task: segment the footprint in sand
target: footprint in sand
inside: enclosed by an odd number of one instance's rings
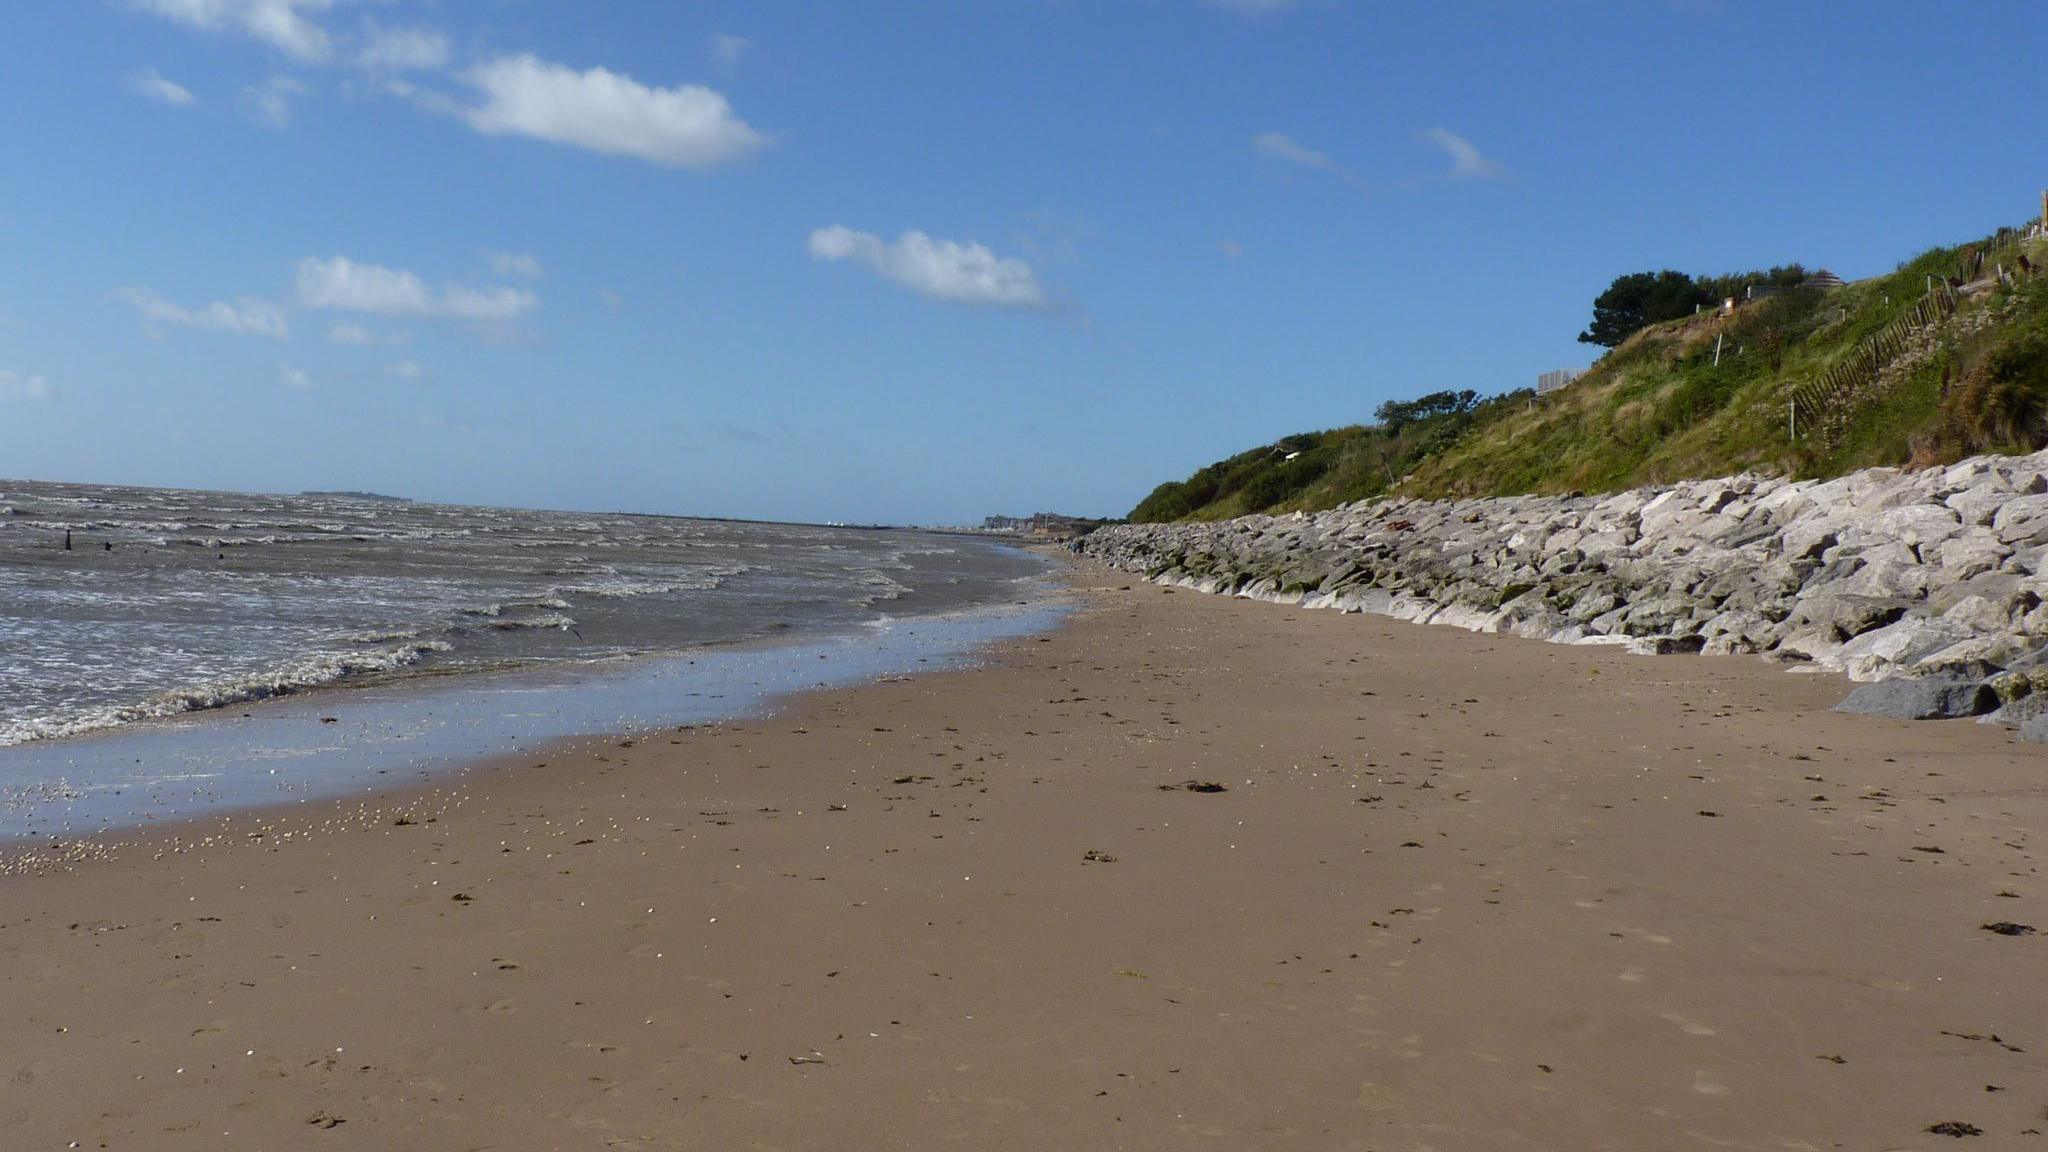
[[[1729,1089],[1709,1072],[1703,1070],[1696,1072],[1692,1087],[1695,1092],[1705,1095],[1714,1096],[1722,1096],[1728,1094]]]
[[[1700,1036],[1712,1036],[1716,1034],[1715,1029],[1688,1018],[1676,1012],[1664,1012],[1658,1014],[1659,1018],[1678,1026],[1682,1031],[1689,1035]]]
[[[1623,982],[1632,983],[1642,983],[1647,981],[1648,977],[1644,969],[1637,966],[1632,966],[1623,970],[1617,978]]]

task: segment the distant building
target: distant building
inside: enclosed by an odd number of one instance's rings
[[[1058,538],[1074,534],[1079,524],[1077,518],[1055,513],[1043,512],[1035,514],[1023,525],[1033,536],[1043,538]]]
[[[1538,396],[1545,396],[1560,390],[1582,376],[1587,369],[1581,368],[1564,368],[1542,373],[1537,378],[1536,392]]]
[[[1845,282],[1838,276],[1826,269],[1820,269],[1801,282],[1800,287],[1804,288],[1837,289],[1845,287]]]
[[[1745,300],[1752,301],[1763,299],[1781,294],[1785,290],[1782,285],[1764,284],[1751,284],[1745,287]]]
[[[1041,512],[1028,517],[1017,517],[998,515],[985,517],[979,530],[1028,536],[1043,539],[1063,539],[1080,533],[1101,523],[1101,521],[1049,512]]]

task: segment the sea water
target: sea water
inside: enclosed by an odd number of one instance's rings
[[[0,836],[62,834],[297,796],[330,795],[542,740],[736,714],[779,692],[955,661],[986,640],[1045,625],[1049,592],[1043,559],[997,542],[919,532],[436,505],[341,494],[286,496],[0,481]]]

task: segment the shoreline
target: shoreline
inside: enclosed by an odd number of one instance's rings
[[[79,841],[234,813],[342,799],[383,786],[383,775],[426,783],[463,774],[504,757],[518,759],[555,746],[658,731],[677,723],[701,724],[755,716],[802,694],[971,661],[988,645],[1057,626],[1072,608],[1051,566],[1028,587],[1029,598],[895,616],[778,637],[754,636],[678,652],[644,653],[601,660],[328,686],[0,748],[0,769],[11,770],[0,812],[0,862],[27,846]],[[176,764],[140,782],[113,775],[115,764]],[[178,801],[164,783],[202,777],[220,778]],[[262,775],[245,766],[238,778],[221,767],[250,761],[270,763]],[[538,694],[550,703],[544,714],[521,706],[520,698]],[[49,778],[82,761],[101,765]],[[131,791],[154,797],[135,802],[119,799]],[[42,773],[25,788],[12,778]]]
[[[1058,631],[1002,644],[981,666],[799,696],[772,716],[572,749],[368,807],[293,806],[259,842],[240,837],[0,881],[0,1144],[176,1149],[230,1146],[700,1147],[1550,1148],[1922,1146],[1935,1123],[1970,1122],[1990,1147],[2033,1147],[2048,1049],[2040,937],[1998,935],[1987,922],[2048,924],[2038,860],[2044,799],[2035,751],[1991,726],[1897,722],[1829,713],[1838,676],[1786,677],[1750,659],[1668,660],[1179,593],[1078,562],[1067,573],[1085,605]]]

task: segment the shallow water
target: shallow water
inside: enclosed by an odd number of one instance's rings
[[[1041,596],[1023,604],[888,620],[785,643],[765,642],[710,648],[687,655],[569,664],[311,694],[0,749],[0,842],[43,842],[251,807],[327,798],[427,782],[458,766],[572,737],[640,731],[757,713],[785,694],[967,664],[986,644],[1051,628],[1067,610],[1041,587]]]
[[[1042,565],[1027,554],[981,541],[908,532],[436,505],[338,495],[286,496],[0,481],[0,746],[16,745],[320,688],[687,651],[705,644],[812,633],[880,619],[1010,601]]]

